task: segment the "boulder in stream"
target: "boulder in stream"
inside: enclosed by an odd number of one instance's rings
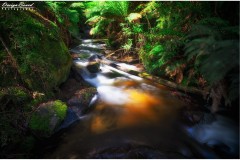
[[[77,121],[90,109],[89,106],[93,100],[93,98],[96,94],[97,92],[96,88],[92,87],[87,88],[78,90],[77,90],[72,98],[68,100],[67,104],[68,106],[67,113],[66,117],[61,125],[57,129],[57,131],[68,127],[72,124]]]
[[[77,108],[80,110],[78,111],[83,110],[84,110],[84,108],[88,107],[92,99],[97,92],[96,88],[92,87],[87,88],[81,89],[76,91],[74,95],[67,103],[70,108]]]
[[[95,73],[99,72],[100,68],[100,61],[101,57],[100,56],[95,54],[96,55],[93,55],[88,58],[89,64],[87,66],[88,71],[91,73]]]
[[[55,100],[57,101],[50,101],[46,103],[43,103],[38,106],[38,108],[32,115],[29,122],[29,127],[35,136],[42,138],[46,138],[51,136],[54,132],[55,130],[61,123],[64,119],[66,115],[67,111],[67,105],[63,102],[59,100]]]
[[[95,61],[91,62],[89,62],[89,64],[87,66],[88,71],[91,73],[95,73],[99,72],[100,68],[100,63]]]

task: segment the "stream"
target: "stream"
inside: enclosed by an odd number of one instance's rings
[[[93,99],[89,107],[89,111],[80,117],[77,122],[62,130],[52,141],[52,146],[44,150],[44,153],[40,153],[42,158],[67,158],[69,159],[78,158],[155,158],[234,158],[239,157],[239,147],[238,126],[228,119],[220,115],[215,116],[211,122],[202,123],[190,126],[185,124],[181,119],[181,110],[187,105],[171,93],[168,88],[161,85],[154,84],[139,77],[117,69],[115,65],[137,71],[138,67],[122,63],[113,62],[108,65],[99,62],[105,59],[102,52],[105,48],[105,43],[99,40],[82,40],[81,44],[70,51],[80,55],[80,58],[75,58],[73,61],[74,70],[88,83],[97,88],[98,93]],[[90,72],[89,64],[95,69]]]

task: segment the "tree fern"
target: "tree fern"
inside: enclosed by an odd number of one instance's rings
[[[211,84],[220,80],[231,70],[239,64],[238,59],[238,52],[239,48],[238,39],[224,39],[222,32],[225,28],[220,28],[216,31],[216,27],[210,27],[199,25],[193,28],[191,33],[188,36],[189,41],[185,47],[185,53],[188,57],[188,61],[194,57],[195,57],[195,64],[199,67],[200,70],[205,76]],[[219,24],[224,26],[222,22]]]
[[[86,6],[86,11],[85,13],[88,20],[86,22],[93,26],[92,31],[92,33],[95,34],[100,34],[106,32],[106,28],[112,23],[117,22],[118,24],[119,25],[122,21],[123,23],[128,14],[128,9],[129,3],[128,1],[124,1],[112,2],[108,1],[104,2],[103,1],[101,2],[88,2]]]
[[[238,89],[239,83],[238,73],[239,61],[239,42],[238,35],[239,37],[238,31],[236,31],[237,27],[233,27],[229,26],[228,22],[218,18],[212,17],[214,18],[208,18],[203,20],[198,23],[202,25],[197,25],[194,27],[192,29],[188,36],[187,35],[188,42],[185,46],[185,54],[188,58],[188,60],[194,60],[195,66],[209,83],[210,85],[214,87],[225,79],[228,81],[230,87],[228,89],[228,97],[232,100],[236,98],[233,93],[238,93]],[[229,30],[230,27],[233,30]],[[232,78],[226,78],[230,76]]]

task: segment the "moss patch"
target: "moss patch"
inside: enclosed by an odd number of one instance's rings
[[[49,127],[50,116],[44,116],[37,114],[33,114],[30,121],[29,127],[34,131],[35,131],[48,132],[46,133],[50,132]]]
[[[53,101],[41,104],[36,112],[34,112],[30,119],[29,126],[30,129],[37,135],[41,137],[47,137],[51,135],[54,131],[60,124],[64,119],[66,115],[67,111],[67,107],[65,103],[59,100],[55,100],[57,101]]]
[[[67,108],[66,104],[63,102],[59,100],[57,100],[54,102],[53,109],[56,113],[57,115],[60,119],[60,121],[64,120],[65,116],[66,116]]]

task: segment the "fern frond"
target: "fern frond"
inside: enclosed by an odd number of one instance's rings
[[[203,76],[208,82],[213,90],[217,90],[217,88],[222,86],[221,83],[222,81],[227,80],[229,85],[228,90],[228,97],[224,94],[226,91],[217,94],[219,98],[214,97],[215,93],[209,96],[213,99],[213,106],[217,107],[220,103],[222,95],[226,103],[229,99],[233,100],[237,98],[239,85],[239,72],[237,68],[239,68],[239,32],[238,27],[234,26],[230,26],[226,21],[213,17],[215,18],[207,18],[199,22],[205,25],[197,25],[192,28],[191,33],[187,37],[188,42],[185,46],[185,56],[187,56],[188,60],[194,60],[195,67]]]
[[[239,51],[239,42],[236,40],[221,40],[223,41],[216,42],[214,48],[215,48],[213,53],[209,54],[208,58],[203,61],[201,65],[200,70],[207,79],[209,80],[210,84],[212,84],[219,81],[225,77],[229,71],[230,71],[235,67],[239,65],[239,61],[238,57]]]

